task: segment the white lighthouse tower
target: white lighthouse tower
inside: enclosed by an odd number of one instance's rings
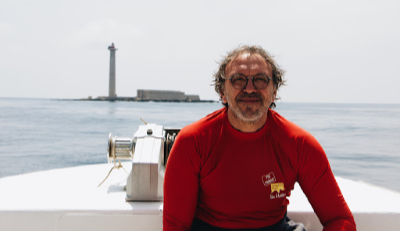
[[[114,99],[117,97],[116,92],[116,72],[115,57],[115,53],[117,49],[115,47],[113,42],[108,48],[109,51],[110,49],[110,62],[109,81],[109,93],[108,98],[110,99]]]

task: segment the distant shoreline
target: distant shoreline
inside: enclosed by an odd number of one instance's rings
[[[184,103],[215,103],[219,101],[211,100],[178,100],[158,99],[139,99],[136,97],[114,97],[116,98],[102,97],[92,98],[88,97],[90,98],[70,99],[59,99],[62,100],[83,101],[107,101],[111,102],[118,101],[139,102],[165,102]]]
[[[277,105],[283,104],[287,104],[291,105],[295,104],[304,105],[317,105],[338,106],[342,105],[344,106],[361,105],[359,106],[367,105],[371,105],[379,107],[380,106],[392,106],[396,107],[400,106],[400,103],[394,102],[339,102],[321,102],[317,101],[313,102],[291,101],[288,101],[278,100]],[[64,98],[42,97],[19,97],[11,96],[13,97],[5,96],[0,96],[0,100],[42,100],[61,101],[65,100],[66,101],[88,101],[88,99],[86,98]],[[213,102],[217,103],[221,101],[217,100],[202,100],[199,102]],[[153,100],[148,100],[150,101],[134,101],[137,102],[157,102]],[[93,99],[90,101],[100,101],[98,100],[93,100]],[[190,103],[189,101],[186,102]]]

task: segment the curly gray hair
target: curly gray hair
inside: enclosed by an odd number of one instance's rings
[[[237,48],[231,51],[225,56],[220,64],[218,71],[214,74],[214,78],[213,83],[216,91],[219,95],[221,99],[223,95],[223,86],[225,79],[225,70],[227,65],[235,58],[242,53],[257,54],[261,55],[265,60],[265,61],[271,65],[272,71],[272,78],[276,91],[278,91],[279,87],[285,84],[285,80],[283,78],[284,70],[280,69],[279,67],[273,59],[272,56],[267,53],[262,47],[258,46],[251,46],[245,45]],[[271,102],[270,108],[274,108],[276,106],[275,102]],[[276,95],[274,101],[280,99]],[[223,104],[227,107],[227,103]]]

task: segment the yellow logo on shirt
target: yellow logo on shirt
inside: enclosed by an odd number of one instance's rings
[[[271,186],[271,194],[275,192],[280,193],[280,191],[284,191],[285,190],[284,185],[284,183],[282,182],[278,182],[280,183],[272,183]]]

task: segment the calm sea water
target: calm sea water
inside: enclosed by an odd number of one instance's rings
[[[25,173],[42,170],[106,162],[106,151],[109,131],[118,136],[131,137],[141,123],[140,119],[170,127],[182,127],[197,120],[215,110],[221,108],[221,103],[162,103],[64,101],[44,99],[20,99],[0,98],[0,177]],[[355,180],[360,180],[388,188],[400,192],[400,105],[350,104],[326,104],[286,103],[278,102],[277,111],[283,116],[299,125],[313,134],[323,146],[328,156],[335,175]]]

